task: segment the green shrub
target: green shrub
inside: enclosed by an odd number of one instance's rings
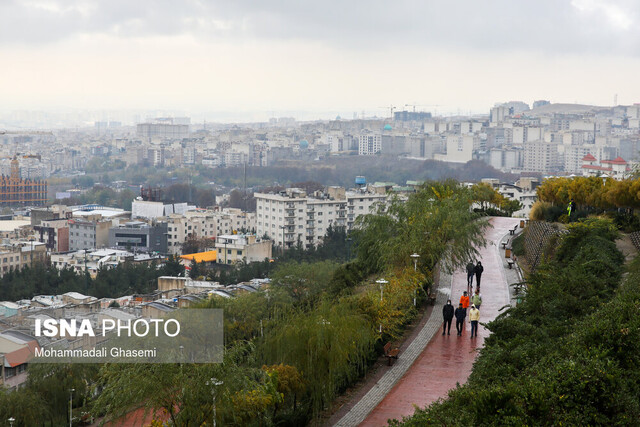
[[[640,302],[640,260],[634,263],[622,287],[618,287],[622,272],[622,256],[613,242],[617,233],[610,221],[588,220],[572,224],[567,235],[562,238],[555,254],[529,280],[528,292],[522,303],[501,315],[488,325],[493,334],[487,338],[467,383],[449,392],[449,397],[417,412],[401,422],[393,421],[391,425],[423,426],[428,425],[635,425],[640,415],[640,403],[637,398],[640,393],[640,318],[637,314]]]
[[[513,239],[511,244],[512,248],[512,252],[517,256],[520,257],[525,255],[524,238],[525,234],[521,233]]]

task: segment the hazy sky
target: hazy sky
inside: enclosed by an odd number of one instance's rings
[[[496,101],[548,99],[554,101],[612,105],[615,93],[621,105],[640,101],[640,0],[484,0],[423,0],[365,1],[239,0],[0,0],[0,108],[6,110],[66,107],[100,109],[180,109],[191,113],[225,111],[276,113],[302,111],[324,114],[330,112],[384,114],[383,106],[414,104],[425,110],[486,112]]]

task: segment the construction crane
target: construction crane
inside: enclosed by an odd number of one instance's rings
[[[390,113],[390,116],[392,120],[393,118],[393,113],[396,108],[395,106],[391,105],[387,107],[379,107],[377,108],[385,109],[389,109]]]

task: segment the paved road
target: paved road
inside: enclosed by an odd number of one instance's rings
[[[469,375],[477,352],[489,332],[480,325],[478,338],[470,339],[470,323],[466,323],[462,337],[456,336],[454,319],[451,335],[441,336],[441,328],[434,336],[406,373],[367,416],[359,426],[387,426],[387,420],[413,414],[415,405],[423,407],[447,395],[448,390],[455,387],[457,382],[464,383]],[[485,322],[495,318],[498,314],[498,310],[510,302],[508,285],[504,268],[505,264],[499,243],[519,221],[518,219],[495,217],[490,220],[493,227],[488,229],[485,236],[489,245],[480,250],[480,259],[484,267],[481,283],[481,292],[483,299],[480,322]],[[461,270],[453,273],[451,289],[452,301],[456,306],[466,286],[466,271]],[[441,307],[437,307],[433,312],[434,317],[441,319]]]

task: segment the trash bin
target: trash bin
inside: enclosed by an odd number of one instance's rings
[[[509,248],[505,249],[505,258],[511,258],[511,250],[512,249]]]
[[[524,228],[525,226],[525,220],[521,220],[520,223],[520,228]]]

